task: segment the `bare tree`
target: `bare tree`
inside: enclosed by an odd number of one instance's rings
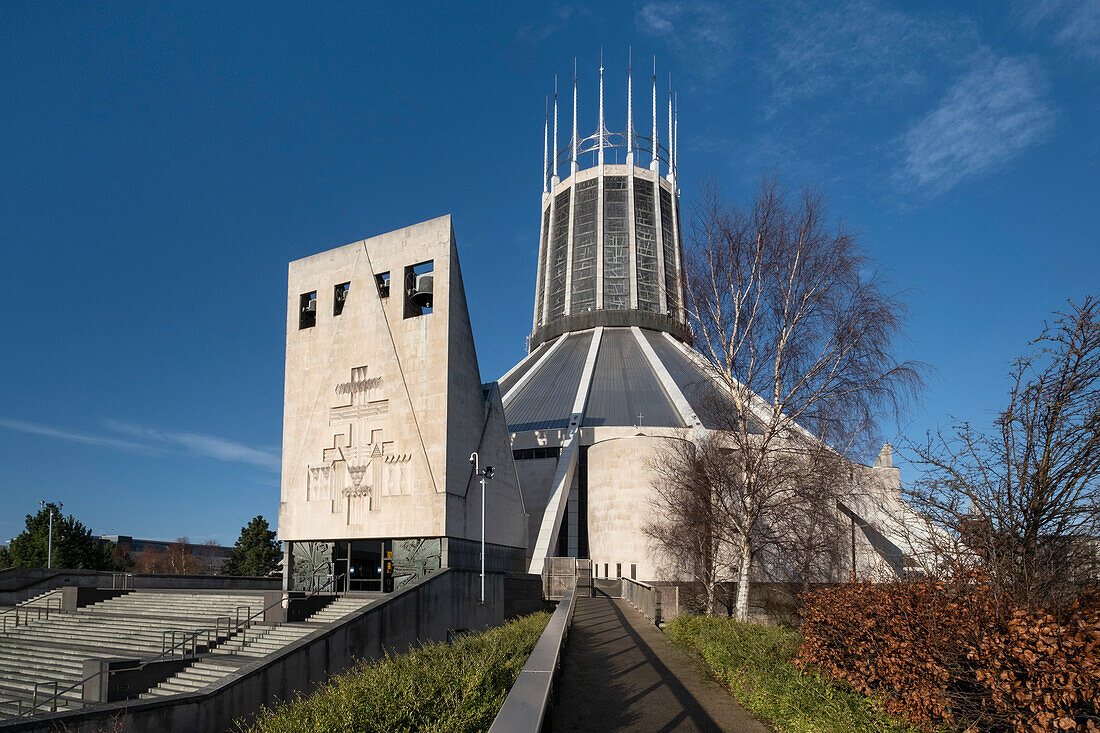
[[[146,546],[139,554],[132,569],[134,573],[155,574],[167,572],[166,552],[154,546]]]
[[[760,576],[784,580],[834,577],[841,542],[835,527],[820,520],[835,513],[835,492],[830,488],[838,474],[838,457],[826,448],[806,449],[768,462],[768,476],[757,476],[752,488],[746,486],[735,440],[726,431],[707,431],[690,440],[671,440],[649,463],[655,479],[653,504],[656,511],[644,529],[669,565],[678,569],[680,575],[688,574],[701,586],[704,613],[713,614],[719,601],[728,601],[723,591],[731,581],[746,583],[739,572],[747,536],[755,559],[770,554],[770,561],[759,569]],[[747,602],[740,597],[734,606],[740,618],[746,616]],[[790,472],[785,477],[777,476],[778,471]]]
[[[712,373],[727,390],[711,399],[710,421],[719,425],[722,466],[715,497],[723,523],[720,533],[732,545],[738,580],[737,617],[747,618],[750,574],[763,550],[794,541],[809,550],[818,525],[836,515],[836,500],[849,480],[844,458],[867,446],[881,408],[898,410],[920,385],[920,364],[895,360],[891,346],[901,327],[904,310],[899,298],[885,291],[853,237],[841,226],[829,228],[821,195],[807,189],[795,203],[790,202],[775,181],[766,177],[747,212],[725,205],[713,184],[706,187],[693,221],[687,253],[686,301],[697,345]]]
[[[1014,603],[1040,604],[1061,602],[1070,599],[1082,583],[1096,583],[1097,542],[1100,537],[1100,301],[1089,295],[1080,306],[1071,303],[1068,313],[1059,313],[1032,344],[1034,352],[1016,360],[1010,373],[1009,403],[995,420],[992,434],[981,433],[967,423],[929,435],[924,443],[907,446],[916,463],[924,468],[925,476],[907,491],[907,499],[939,529],[937,550],[943,567],[950,569],[978,565],[989,573],[996,591]]]
[[[702,436],[698,443],[687,440],[672,440],[649,461],[649,469],[655,477],[652,503],[655,512],[643,528],[664,560],[666,566],[677,570],[676,576],[689,575],[702,589],[702,604],[705,614],[714,614],[718,592],[722,584],[733,580],[729,559],[733,551],[734,539],[720,513],[717,485],[721,478],[713,469],[721,464],[720,445],[715,435]]]
[[[165,558],[167,567],[167,572],[171,574],[186,575],[201,574],[205,568],[203,563],[196,555],[186,537],[182,537],[168,546]]]

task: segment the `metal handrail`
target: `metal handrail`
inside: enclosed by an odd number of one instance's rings
[[[655,623],[660,623],[659,612],[661,595],[659,590],[653,586],[630,578],[622,577],[621,596],[645,616]]]
[[[576,606],[577,592],[575,587],[566,590],[561,600],[516,679],[489,729],[489,733],[536,733],[543,730],[550,707],[555,680],[559,673],[562,656]]]
[[[36,613],[35,620],[41,620],[44,610],[47,620],[51,610],[53,610],[54,597],[48,597],[44,599],[45,605],[36,602],[24,605],[18,605],[3,612],[0,615],[3,618],[2,629],[6,634],[9,619],[14,619],[14,628],[18,628],[19,622],[20,611],[22,611],[24,620],[23,625],[28,625],[30,620],[30,613],[33,609]],[[61,598],[57,598],[57,612],[63,612],[63,606]]]
[[[78,681],[58,693],[55,686],[55,694],[39,703],[37,701],[37,693],[31,707],[24,713],[21,706],[16,718],[30,717],[39,706],[49,703],[53,703],[53,711],[56,711],[57,700],[63,695],[91,680],[97,678],[108,670],[101,670]],[[175,649],[191,640],[194,648],[194,640],[185,638],[178,644],[174,645],[166,650],[163,650],[163,635],[162,637],[162,653],[156,657],[141,662],[137,668],[139,669],[166,656],[173,653]],[[323,591],[329,584],[333,584],[347,574],[339,574],[331,577],[327,582],[310,592],[305,598],[307,600]],[[281,595],[278,600],[266,606],[255,614],[253,614],[245,619],[244,623],[247,627],[256,616],[263,614],[283,602]],[[215,632],[220,626],[220,620],[227,617],[216,617],[216,623]],[[201,629],[193,632],[194,636],[211,629]],[[86,707],[88,702],[81,700],[81,708]],[[239,626],[233,631],[240,631]]]
[[[123,590],[134,590],[133,579],[133,573],[125,572],[112,572],[112,589]],[[129,585],[127,588],[127,581],[129,581]],[[116,583],[119,586],[116,588]]]

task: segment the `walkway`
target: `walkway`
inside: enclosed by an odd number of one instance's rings
[[[647,620],[625,600],[599,597],[578,599],[564,654],[555,705],[552,710],[552,730],[557,731],[652,731],[656,732],[723,731],[738,733],[769,733],[769,729],[750,715],[716,682],[705,677],[694,660],[673,645],[658,628]]]

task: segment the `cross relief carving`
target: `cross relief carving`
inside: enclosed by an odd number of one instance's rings
[[[378,394],[384,384],[381,376],[370,377],[366,366],[352,368],[349,380],[338,385],[335,390],[338,400],[343,403],[329,409],[328,423],[335,431],[331,448],[323,449],[321,465],[309,467],[309,486],[306,499],[328,499],[332,501],[332,512],[346,511],[348,525],[364,522],[363,512],[377,509],[376,501],[388,482],[392,493],[400,493],[402,465],[412,456],[396,452],[393,440],[386,440],[380,422],[389,414],[389,401]]]

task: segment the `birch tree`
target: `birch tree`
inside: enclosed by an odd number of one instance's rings
[[[848,481],[845,459],[866,455],[880,414],[899,411],[920,387],[921,364],[896,360],[892,347],[902,328],[905,311],[901,299],[876,276],[875,267],[843,225],[828,225],[822,195],[808,189],[792,200],[773,179],[764,178],[747,211],[725,204],[713,183],[705,187],[691,224],[686,251],[686,301],[698,351],[724,391],[709,403],[707,419],[717,425],[722,462],[714,494],[738,578],[737,617],[747,619],[749,591],[754,567],[764,549],[795,539],[805,540],[822,521],[830,521]]]

